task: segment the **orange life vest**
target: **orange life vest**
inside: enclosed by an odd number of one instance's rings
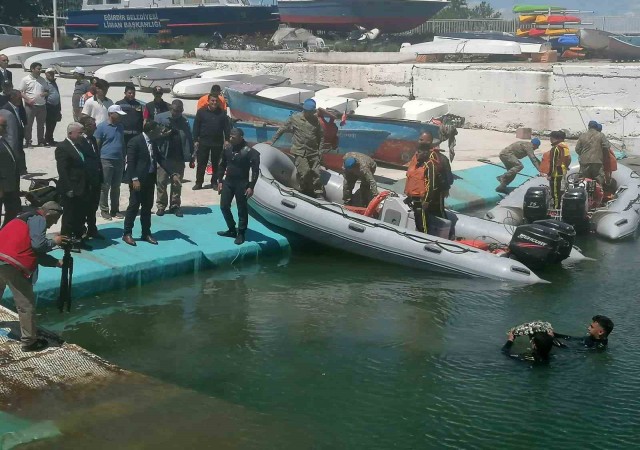
[[[607,153],[605,153],[603,160],[603,168],[606,175],[607,173],[610,178],[611,173],[617,170],[617,160],[613,151],[610,148]]]
[[[426,171],[427,167],[425,162],[419,168],[417,158],[415,154],[411,160],[410,160],[406,174],[407,178],[405,188],[405,195],[413,197],[424,197],[426,194]]]
[[[209,94],[206,94],[203,96],[198,100],[196,110],[198,110],[204,107],[208,107],[208,100]],[[218,98],[218,102],[220,107],[223,111],[227,111],[227,106],[225,98],[221,95],[219,95]]]
[[[554,165],[553,156],[555,147],[544,153],[540,166],[540,172],[549,176],[556,175],[564,175],[567,171],[571,161],[570,151],[568,147],[565,143],[561,143],[556,146],[561,153],[560,158],[557,159]]]
[[[319,123],[323,129],[324,137],[324,144],[325,148],[332,149],[337,149],[339,144],[338,129],[337,125],[335,123],[333,118],[327,121],[318,113]]]

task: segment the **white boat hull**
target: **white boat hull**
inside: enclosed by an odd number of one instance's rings
[[[593,214],[591,221],[592,225],[599,236],[612,240],[620,240],[634,235],[640,224],[640,175],[626,166],[618,165],[618,170],[613,173],[613,177],[618,184],[619,190],[615,199],[606,207],[597,209]],[[524,183],[502,200],[493,208],[485,214],[485,218],[502,224],[513,225],[518,225],[524,222],[523,205],[525,193],[530,187],[539,186],[548,186],[548,181],[543,177],[537,177]],[[569,173],[574,173],[578,171],[578,166],[573,166]]]
[[[209,94],[212,86],[217,84],[223,89],[238,82],[237,80],[215,79],[210,79],[193,78],[189,79],[183,80],[173,85],[171,92],[174,97],[188,99],[198,99],[204,95]]]
[[[2,53],[8,57],[9,61],[9,66],[22,66],[24,59],[25,59],[33,55],[50,52],[53,50],[43,48],[24,46],[15,46],[13,47],[9,47],[2,50]]]
[[[396,64],[415,62],[415,55],[395,52],[306,52],[302,54],[304,59],[311,62],[326,64]]]
[[[442,38],[435,41],[407,46],[400,49],[400,53],[408,53],[418,55],[498,55],[517,56],[522,54],[521,47],[517,42],[496,40],[476,39],[456,39]]]
[[[250,203],[251,208],[268,222],[322,244],[370,258],[418,269],[470,277],[477,277],[529,284],[543,282],[538,276],[516,260],[505,258],[445,239],[420,233],[390,223],[356,214],[344,209],[339,203],[312,199],[288,187],[295,183],[295,168],[292,161],[280,151],[265,144],[259,144],[254,147],[261,153],[261,175]],[[341,177],[334,173],[326,181],[325,187],[328,198],[341,197],[342,189]]]
[[[298,52],[259,51],[243,50],[222,50],[212,49],[196,48],[195,53],[196,57],[204,60],[222,62],[270,62],[277,63],[298,62]]]
[[[151,67],[131,64],[113,64],[111,65],[105,66],[95,71],[94,75],[99,78],[107,81],[112,85],[123,85],[132,83],[131,78],[136,75],[140,75],[151,70]]]

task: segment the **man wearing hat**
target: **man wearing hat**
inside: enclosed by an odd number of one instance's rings
[[[51,239],[46,237],[46,230],[57,223],[62,213],[62,207],[55,202],[48,202],[36,210],[20,215],[8,223],[0,232],[0,298],[8,284],[12,293],[20,321],[22,349],[25,352],[38,351],[48,347],[48,342],[43,338],[38,338],[35,320],[35,297],[32,285],[37,281],[38,265],[50,267],[62,267],[62,261],[46,254],[56,246],[68,243],[68,238],[60,234]]]
[[[533,152],[540,147],[541,143],[539,138],[534,138],[529,142],[525,141],[521,141],[511,144],[500,152],[499,156],[507,171],[507,172],[496,178],[500,183],[495,191],[502,193],[507,193],[506,187],[514,180],[516,176],[524,167],[520,160],[525,157],[529,157],[536,170],[540,171],[540,162]]]
[[[55,77],[57,71],[53,68],[48,68],[45,72],[45,79],[49,93],[49,94],[46,98],[46,115],[45,128],[44,143],[47,148],[56,144],[53,135],[58,122],[62,120],[61,109],[61,102],[59,89]]]
[[[152,89],[154,100],[150,102],[146,103],[143,113],[144,122],[154,120],[156,114],[169,111],[171,105],[162,99],[163,93],[163,88],[160,86],[156,86]]]
[[[354,206],[367,206],[378,194],[377,185],[373,176],[376,170],[377,166],[374,160],[370,157],[361,153],[355,152],[347,152],[343,159],[344,174],[343,189],[343,201],[345,205],[350,204]],[[359,188],[361,204],[354,205],[352,201],[353,190],[357,181],[360,181],[360,188]]]
[[[294,157],[294,162],[300,191],[304,194],[317,198],[323,198],[323,187],[320,177],[320,166],[321,150],[324,144],[324,133],[316,113],[316,102],[312,99],[306,99],[303,104],[303,112],[292,115],[284,125],[277,130],[272,141],[265,142],[272,146],[283,134],[288,132],[293,134],[292,138],[291,153]]]
[[[72,105],[73,115],[74,121],[78,121],[80,117],[82,110],[82,106],[80,106],[80,99],[88,92],[91,85],[89,80],[85,76],[85,68],[77,66],[73,69],[72,73],[76,80],[74,85],[74,89],[72,95]]]
[[[610,144],[602,132],[598,130],[600,126],[598,122],[591,120],[588,125],[588,131],[580,135],[576,145],[575,150],[579,157],[580,171],[580,176],[584,178],[589,178],[597,180],[600,185],[604,185],[605,180],[604,165],[604,155],[608,154]]]
[[[103,182],[101,190],[100,202],[101,216],[107,220],[112,220],[112,218],[124,218],[119,209],[120,189],[120,185],[122,181],[126,151],[124,143],[124,130],[123,126],[120,122],[120,117],[126,114],[119,105],[111,105],[108,109],[108,120],[99,124],[94,135],[98,145],[102,165],[103,175]]]

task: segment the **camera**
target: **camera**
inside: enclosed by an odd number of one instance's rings
[[[76,248],[80,246],[82,242],[82,240],[78,238],[70,237],[66,242],[61,244],[60,246],[65,252],[70,251],[72,251],[73,247],[77,247]],[[79,247],[77,251],[79,252]]]

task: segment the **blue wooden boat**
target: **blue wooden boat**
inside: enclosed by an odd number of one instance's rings
[[[349,115],[345,125],[341,129],[346,131],[357,130],[383,131],[389,133],[388,138],[373,152],[373,158],[379,161],[395,165],[403,165],[407,164],[416,151],[418,138],[422,132],[429,132],[433,134],[434,138],[438,138],[439,128],[432,124],[410,120],[380,118],[357,115]],[[302,111],[301,105],[260,97],[255,94],[261,88],[243,84],[229,86],[225,92],[232,115],[237,119],[246,122],[265,122],[276,125],[283,124],[293,114]]]
[[[359,152],[373,157],[374,151],[389,137],[389,132],[384,131],[366,130],[347,130],[343,129],[338,131],[339,144],[337,149],[323,154],[323,163],[325,167],[337,171],[341,171],[343,163],[343,156],[349,152]],[[236,122],[234,126],[241,129],[244,133],[245,140],[252,145],[272,140],[279,126],[272,125],[241,122]],[[288,153],[291,147],[291,134],[285,133],[273,146]]]
[[[609,47],[608,51],[610,59],[619,60],[640,60],[640,36],[613,36],[609,37]]]

